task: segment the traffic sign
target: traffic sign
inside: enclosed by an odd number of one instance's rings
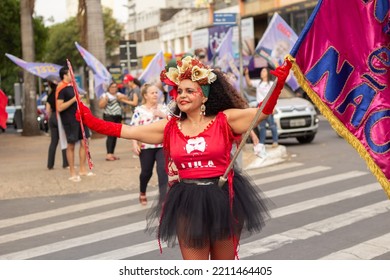
[[[138,62],[137,57],[137,52],[136,41],[134,40],[121,40],[120,43],[120,63],[125,65],[126,64],[132,67],[136,67]]]
[[[236,15],[238,14],[234,13],[214,13],[214,25],[235,25],[237,24]]]

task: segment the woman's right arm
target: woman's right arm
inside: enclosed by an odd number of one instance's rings
[[[154,144],[159,144],[163,142],[164,132],[165,127],[168,121],[165,119],[158,121],[148,125],[134,126],[122,125],[120,136],[121,138],[138,140],[145,143]]]
[[[245,78],[247,85],[252,87],[253,85],[251,80],[249,76],[249,72],[248,68],[245,68],[244,72]]]
[[[153,123],[149,125],[133,126],[124,125],[124,124],[105,121],[94,116],[89,109],[81,101],[78,112],[76,110],[76,118],[79,122],[81,118],[83,123],[91,129],[101,134],[111,136],[137,140],[146,143],[155,144],[159,144],[163,142],[164,130],[168,120],[164,119]]]

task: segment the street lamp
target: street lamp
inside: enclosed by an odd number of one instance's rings
[[[132,4],[128,5],[122,5],[122,6],[127,8],[128,10],[128,16],[131,16],[133,20],[133,35],[135,43],[137,42],[137,38],[136,23],[137,20],[135,6],[136,8],[136,5],[134,1]],[[128,49],[127,52],[128,70],[130,73],[130,53]],[[132,11],[130,14],[130,10]]]

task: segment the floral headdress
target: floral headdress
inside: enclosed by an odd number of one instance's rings
[[[210,89],[210,84],[216,80],[217,78],[216,74],[212,72],[213,70],[208,67],[195,58],[190,56],[186,56],[181,60],[176,61],[176,66],[169,66],[161,72],[160,76],[160,80],[166,84],[174,87],[174,90],[169,94],[175,99],[177,95],[176,89],[180,82],[185,79],[189,79],[197,83],[201,86],[204,96],[208,97]]]

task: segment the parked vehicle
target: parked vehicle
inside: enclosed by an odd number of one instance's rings
[[[46,111],[45,105],[38,105],[37,108],[37,119],[39,126],[40,130],[41,130],[47,133],[49,129],[48,120],[48,115]]]
[[[299,143],[309,143],[313,141],[317,132],[319,120],[315,108],[312,103],[305,99],[300,97],[296,97],[289,88],[285,87],[282,91],[274,111],[274,119],[277,126],[279,139],[292,138],[296,138]],[[251,107],[257,106],[256,97],[250,94],[244,93]],[[267,128],[267,138],[272,138],[271,131]]]
[[[17,128],[16,123],[14,118],[17,107],[15,106],[6,106],[6,111],[8,115],[8,117],[6,122],[7,126],[12,126],[16,129]]]

